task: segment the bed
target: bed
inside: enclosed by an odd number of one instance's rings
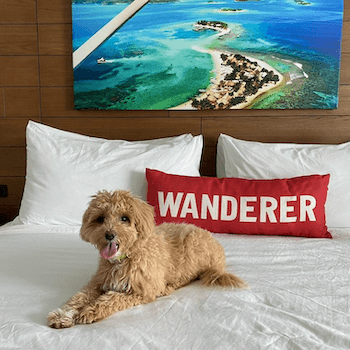
[[[113,149],[123,147],[122,160],[130,159],[127,153],[144,155],[160,146],[167,163],[166,168],[148,162],[157,160],[164,165],[164,160],[151,154],[146,165],[180,176],[197,176],[202,146],[200,137],[161,140],[151,140],[157,143],[113,143],[109,149],[103,140],[74,135],[31,122],[27,129],[27,178],[19,217],[0,228],[0,349],[258,349],[350,349],[350,285],[349,280],[350,258],[350,237],[349,208],[346,202],[337,203],[338,191],[344,192],[341,201],[347,196],[346,186],[349,170],[344,157],[349,155],[349,145],[318,145],[298,146],[276,145],[234,142],[247,148],[235,155],[235,170],[227,154],[234,155],[230,137],[222,137],[218,145],[218,176],[235,176],[249,178],[278,178],[316,173],[331,173],[331,179],[325,212],[329,231],[333,239],[325,238],[285,235],[212,233],[225,249],[228,270],[238,275],[250,284],[250,289],[234,290],[205,287],[198,281],[152,303],[127,309],[97,323],[58,330],[49,328],[46,323],[47,313],[61,305],[84,285],[95,271],[98,263],[98,251],[78,237],[80,216],[90,198],[79,197],[85,190],[91,195],[92,186],[112,187],[114,182],[96,183],[96,179],[103,177],[101,171],[107,171],[108,179],[113,178],[109,164],[113,164]],[[147,184],[143,172],[133,168],[135,164],[143,166],[139,158],[121,166],[126,173],[131,165],[129,176],[118,178],[118,183],[129,188],[140,196],[145,196]],[[181,146],[188,159],[174,159],[171,165],[168,160],[175,148],[179,154],[176,142],[186,142],[186,147]],[[270,166],[259,166],[258,162],[267,158],[267,152],[274,152],[274,161],[284,164],[280,169],[272,164],[272,157],[268,158]],[[83,166],[90,158],[89,178],[78,176],[79,172],[87,173]],[[101,157],[103,151],[103,165],[92,167]],[[239,153],[244,155],[252,169],[240,159]],[[40,161],[40,152],[47,153],[47,158]],[[259,147],[259,159],[252,159],[257,153],[255,147]],[[79,179],[80,187],[76,189],[75,177]],[[277,157],[291,159],[291,164]],[[57,179],[57,168],[63,175]]]

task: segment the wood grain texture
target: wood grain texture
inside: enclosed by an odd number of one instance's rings
[[[0,87],[0,117],[1,117],[5,116],[5,89]]]
[[[253,141],[268,142],[314,143],[331,144],[350,141],[350,116],[334,116],[330,117],[326,116],[306,116],[256,117],[247,118],[243,117],[219,118],[204,118],[202,132],[206,139],[206,145],[213,146],[217,145],[217,139],[220,133],[228,134],[236,138]]]
[[[0,147],[8,148],[13,147],[25,147],[25,138],[26,128],[29,118],[5,118],[0,118]],[[35,121],[39,121],[39,118],[30,118],[30,119]]]
[[[24,181],[25,183],[24,177],[0,177],[0,183],[2,184],[6,184],[8,187],[8,197],[6,198],[0,198],[0,206],[6,206],[4,205],[13,206],[19,206],[22,196],[24,185]]]
[[[10,0],[0,0],[0,23],[14,23],[18,24],[19,23],[23,24],[30,23],[35,23],[37,18],[36,13],[36,0],[16,0],[18,1]]]
[[[5,100],[6,110],[5,112],[7,117],[40,117],[40,99],[39,88],[31,87],[6,87],[5,90]]]
[[[350,53],[350,18],[348,21],[344,21],[343,23],[342,38],[342,53]],[[348,0],[344,0],[346,1]]]
[[[59,87],[63,86],[72,87],[73,85],[73,78],[72,61],[71,56],[40,56],[40,85],[43,86]]]
[[[39,46],[39,55],[72,55],[72,44],[71,40],[72,32],[72,24],[39,24],[38,28]]]
[[[71,0],[49,0],[51,1],[43,0],[37,0],[38,23],[42,24],[43,23],[72,23],[71,10]]]
[[[35,24],[23,26],[24,25],[0,25],[0,55],[37,55],[37,28]]]
[[[0,80],[0,86],[38,86],[39,84],[38,56],[0,56],[0,65],[1,69]]]
[[[17,177],[18,176],[25,176],[25,163],[26,159],[25,152],[25,147],[0,147],[0,177],[5,176],[9,176],[7,177],[13,176]]]
[[[54,127],[95,137],[102,137],[108,139],[122,139],[131,141],[176,136],[185,133],[191,133],[196,135],[201,133],[201,123],[200,119],[194,118],[178,119],[180,118],[135,118],[122,118],[61,118],[43,118],[43,123]]]

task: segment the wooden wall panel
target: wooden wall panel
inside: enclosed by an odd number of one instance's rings
[[[6,147],[10,148],[15,147],[25,147],[26,143],[25,142],[25,136],[26,126],[28,122],[28,118],[0,118],[0,147]],[[30,118],[32,120],[40,122],[40,119],[38,118]]]
[[[342,37],[342,53],[350,53],[350,19],[348,22],[344,22],[343,24]]]
[[[44,123],[51,126],[73,132],[77,132],[82,134],[110,139],[140,140],[157,138],[174,136],[186,133],[191,133],[196,135],[201,133],[201,121],[197,118],[133,118],[129,117],[125,118],[105,118],[101,119],[91,118],[85,118],[43,118]]]
[[[10,0],[0,0],[0,9],[1,7],[0,16],[0,23],[17,23],[15,24],[22,23],[20,24],[29,23],[35,23],[37,18],[36,13],[36,0],[16,0],[18,1]]]
[[[7,117],[40,117],[40,102],[39,89],[34,87],[9,87],[5,89],[5,98],[6,110],[5,112]]]
[[[51,1],[43,0],[37,0],[38,23],[71,23],[71,0],[49,0]]]
[[[40,56],[40,78],[41,86],[54,86],[59,87],[63,86],[72,87],[73,85],[73,70],[69,68],[72,67],[72,61],[70,56]],[[51,68],[55,67],[55,69]]]
[[[39,24],[38,28],[39,42],[39,55],[71,55],[72,51],[72,45],[71,41],[72,31],[72,24]]]
[[[5,114],[5,91],[4,89],[0,87],[0,117],[3,117]]]
[[[0,55],[37,55],[37,28],[34,24],[32,25],[28,25],[25,27],[26,31],[23,31],[23,25],[0,25]]]
[[[38,56],[0,56],[0,65],[1,69],[0,82],[0,86],[38,86],[39,82],[38,63]]]
[[[25,181],[24,177],[1,177],[0,180],[7,184],[8,188],[8,192],[9,194],[7,198],[0,198],[0,207],[2,207],[6,206],[18,208],[21,200],[24,186],[24,181]]]
[[[0,198],[0,223],[13,217],[18,210],[24,185],[25,163],[25,128],[29,119],[45,123],[55,127],[92,136],[136,140],[177,135],[183,133],[203,134],[205,144],[201,168],[202,174],[211,176],[215,175],[216,144],[218,135],[223,132],[242,139],[275,142],[293,142],[338,143],[350,140],[350,1],[344,0],[344,17],[339,108],[335,110],[245,110],[223,111],[122,111],[74,110],[73,94],[72,49],[71,0],[0,0],[0,66],[2,70],[0,77],[0,184],[7,184],[9,189],[9,198]]]
[[[25,176],[25,147],[19,148],[15,147],[11,148],[8,147],[4,148],[0,147],[0,177],[4,176],[8,177],[15,176],[13,177],[21,176]]]
[[[206,138],[206,144],[209,146],[215,146],[220,133],[225,133],[237,138],[246,140],[266,142],[283,142],[333,144],[350,141],[350,116],[334,116],[330,117],[324,116],[294,116],[290,117],[286,116],[280,117],[253,117],[249,118],[241,117],[232,117],[228,120],[227,118],[204,118],[202,131]]]

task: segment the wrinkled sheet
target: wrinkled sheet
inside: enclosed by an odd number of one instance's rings
[[[109,318],[91,325],[81,325],[68,329],[55,330],[46,326],[46,317],[49,311],[60,306],[87,282],[96,269],[98,261],[98,253],[94,248],[79,238],[79,227],[28,226],[24,225],[12,226],[8,225],[0,229],[0,349],[60,349],[119,349],[235,349],[239,350],[262,349],[350,349],[350,283],[349,279],[350,259],[350,230],[331,230],[334,239],[317,239],[216,234],[215,236],[224,247],[227,255],[228,270],[240,276],[250,284],[250,290],[231,290],[202,286],[198,281],[150,304],[139,306],[117,313]]]

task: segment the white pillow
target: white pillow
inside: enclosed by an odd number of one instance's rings
[[[326,205],[326,218],[328,227],[350,227],[350,142],[337,145],[303,144],[283,143],[264,143],[238,140],[227,135],[221,134],[218,139],[217,152],[217,177],[237,177],[249,179],[263,179],[286,178],[305,175],[318,174],[331,174],[327,200]]]
[[[154,168],[162,171],[180,175],[199,176],[199,169],[203,145],[202,135],[194,137],[190,134],[167,138],[145,141],[131,142],[120,140],[109,140],[89,137],[60,130],[30,121],[27,127],[27,170],[25,187],[20,209],[18,221],[24,224],[49,224],[80,225],[83,214],[92,196],[99,190],[108,190],[125,189],[129,190],[134,194],[146,200],[146,189],[145,168]]]

